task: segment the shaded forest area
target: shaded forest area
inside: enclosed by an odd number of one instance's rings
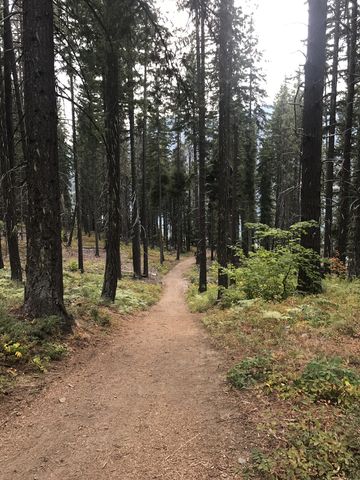
[[[256,13],[232,0],[179,0],[177,7],[188,14],[186,31],[169,26],[155,2],[148,0],[1,0],[2,28],[0,79],[0,259],[1,279],[0,334],[0,392],[24,359],[43,372],[47,361],[61,357],[67,348],[50,340],[71,332],[79,318],[86,317],[101,326],[109,325],[109,311],[129,312],[148,307],[160,297],[159,275],[184,254],[195,254],[197,267],[192,273],[188,299],[191,310],[207,312],[204,322],[218,345],[240,361],[229,372],[228,381],[256,402],[255,394],[262,402],[261,417],[266,429],[266,452],[255,453],[248,471],[251,479],[357,479],[360,461],[358,401],[360,397],[359,349],[360,321],[360,185],[359,6],[357,0],[309,0],[309,22],[305,64],[280,85],[274,102],[269,106],[256,30]],[[269,397],[282,423],[268,415]]]

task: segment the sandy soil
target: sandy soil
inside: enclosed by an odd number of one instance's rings
[[[225,382],[224,359],[212,346],[197,316],[189,313],[184,298],[186,287],[184,275],[194,260],[190,258],[179,263],[164,279],[165,286],[161,301],[146,313],[130,318],[125,329],[116,333],[105,347],[97,349],[86,363],[80,364],[51,384],[28,406],[24,406],[18,416],[5,424],[0,432],[0,478],[4,480],[100,480],[104,479],[137,480],[164,479],[241,479],[237,472],[246,455],[246,418],[241,418],[242,410],[236,395],[230,392]]]

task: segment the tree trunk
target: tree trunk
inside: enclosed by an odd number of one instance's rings
[[[197,45],[197,62],[198,112],[198,134],[199,156],[199,203],[198,214],[199,232],[198,251],[199,273],[199,293],[207,291],[207,263],[206,240],[206,133],[205,129],[206,115],[205,86],[205,9],[204,0],[200,0],[200,4],[197,9],[196,15]]]
[[[181,211],[182,205],[182,191],[180,191],[180,185],[177,185],[176,194],[175,204],[176,232],[176,250],[177,254],[176,259],[180,260],[181,253],[182,249],[182,237],[181,233],[182,227],[182,215]],[[177,147],[176,152],[176,170],[178,179],[176,180],[178,181],[180,180],[181,170],[181,145],[180,130],[178,126],[178,130],[176,136]]]
[[[2,249],[2,235],[0,231],[0,270],[3,269],[4,269],[4,265]]]
[[[348,53],[348,63],[347,86],[345,125],[344,141],[343,162],[340,173],[339,213],[338,241],[337,248],[340,260],[345,262],[346,260],[349,236],[350,212],[350,195],[351,173],[351,159],[354,103],[356,77],[357,47],[357,17],[358,9],[357,0],[351,0],[352,4],[350,31],[350,39]]]
[[[233,247],[238,246],[239,242],[239,227],[240,229],[239,220],[240,215],[239,206],[239,196],[240,184],[239,180],[240,163],[239,140],[239,127],[237,123],[239,119],[235,119],[235,123],[233,129],[234,141],[233,152],[233,160],[232,183],[232,203],[231,208],[232,212],[231,219],[231,242]],[[232,263],[236,266],[239,262],[235,250],[233,250],[232,257]]]
[[[186,251],[189,252],[191,251],[192,231],[192,187],[191,182],[189,182],[188,195],[187,215],[186,216]],[[191,154],[189,151],[189,155],[188,172],[189,178],[191,178],[192,168],[192,163]]]
[[[156,135],[157,139],[157,158],[158,180],[158,192],[159,196],[158,205],[158,236],[159,240],[160,260],[161,266],[164,262],[164,252],[163,229],[163,210],[162,187],[162,170],[161,163],[160,140],[160,119],[159,104],[158,102],[156,112],[156,117],[157,131]]]
[[[74,232],[76,219],[77,213],[77,205],[75,204],[74,212],[73,212],[70,229],[69,236],[67,244],[67,247],[71,247],[72,243],[73,236]]]
[[[311,228],[301,237],[301,246],[311,250],[316,254],[320,254],[320,226],[321,204],[321,166],[323,97],[326,57],[326,32],[327,10],[327,0],[309,0],[309,22],[307,56],[305,68],[305,84],[303,118],[303,131],[301,164],[302,168],[301,201],[301,221],[316,221],[318,225]],[[300,268],[298,289],[302,292],[317,293],[321,291],[320,263],[316,258],[310,260],[311,272],[309,266]]]
[[[352,220],[351,229],[351,244],[349,264],[349,275],[351,279],[352,277],[360,278],[360,128],[358,128],[357,153],[356,164],[355,168],[353,189],[354,191],[354,197],[351,208],[351,222]]]
[[[128,106],[130,134],[130,159],[131,167],[132,189],[132,245],[133,267],[133,273],[135,278],[141,278],[141,227],[138,204],[138,190],[137,171],[135,145],[135,130],[134,107],[134,91],[133,68],[128,59],[129,65],[128,64],[129,99]]]
[[[77,234],[78,256],[78,268],[82,274],[84,272],[83,248],[82,233],[82,217],[81,198],[81,194],[79,174],[80,171],[79,162],[77,151],[77,142],[76,121],[74,91],[74,84],[73,75],[74,74],[70,73],[70,92],[71,96],[72,116],[72,142],[73,160],[75,191],[75,198],[77,207],[76,210]]]
[[[27,233],[27,257],[24,312],[31,317],[40,317],[59,314],[63,319],[63,329],[71,330],[72,320],[67,314],[64,306],[63,295],[62,248],[61,239],[60,194],[57,134],[57,110],[55,86],[53,4],[52,0],[27,0],[23,5],[24,45],[24,91],[25,123],[27,135],[27,168],[26,172],[28,196]]]
[[[218,246],[217,250],[219,266],[218,278],[219,296],[221,296],[223,289],[228,287],[228,277],[223,269],[227,267],[228,259],[228,188],[229,166],[230,142],[229,134],[230,130],[231,88],[231,69],[232,61],[231,54],[232,32],[232,14],[233,0],[221,0],[220,7],[219,63],[219,140],[218,175]]]
[[[26,136],[24,119],[23,108],[23,104],[20,89],[20,85],[18,73],[14,46],[13,42],[13,38],[11,22],[11,17],[9,14],[9,0],[4,0],[4,28],[6,36],[6,48],[5,45],[5,40],[4,43],[5,50],[9,56],[9,62],[11,65],[11,71],[13,79],[15,98],[19,124],[19,128],[21,140],[22,150],[24,161],[26,160]]]
[[[15,177],[14,171],[15,163],[15,150],[14,139],[13,116],[13,103],[11,74],[12,66],[12,43],[11,22],[9,12],[8,0],[4,0],[4,29],[3,33],[4,53],[4,96],[5,118],[5,128],[3,131],[5,138],[5,145],[4,158],[5,164],[3,169],[4,180],[4,200],[6,212],[5,217],[6,229],[8,242],[10,266],[11,270],[11,279],[15,281],[22,281],[22,270],[19,251],[16,212]]]
[[[147,187],[147,139],[148,107],[148,78],[147,74],[148,70],[148,50],[146,45],[145,49],[144,72],[143,109],[143,127],[142,150],[142,161],[141,165],[142,173],[142,197],[141,214],[142,230],[141,228],[143,247],[143,276],[148,279],[149,273],[149,262],[148,247],[149,241],[148,237],[149,233],[148,204],[148,197],[146,189]]]
[[[327,156],[325,188],[325,223],[324,246],[324,255],[327,259],[333,256],[332,241],[333,213],[333,195],[334,173],[335,147],[336,124],[337,94],[338,72],[339,49],[340,29],[340,10],[341,4],[340,0],[336,0],[335,2],[334,23],[334,40],[332,60],[332,75],[329,120],[329,135]]]
[[[199,263],[199,218],[200,220],[199,211],[199,190],[198,153],[198,133],[199,121],[198,108],[193,108],[193,145],[193,154],[194,158],[193,163],[194,166],[193,171],[195,187],[194,192],[194,199],[195,217],[197,221],[195,223],[195,232],[194,232],[196,243],[196,260],[197,266]]]
[[[96,214],[94,214],[94,221],[95,239],[95,257],[100,257],[99,240],[98,222],[96,216]]]
[[[115,39],[116,28],[114,24],[114,17],[116,6],[116,0],[106,0],[105,5],[106,12],[105,13],[108,37],[106,42],[105,63],[104,88],[105,125],[107,164],[108,212],[107,232],[106,241],[106,260],[104,280],[102,292],[102,297],[113,302],[115,301],[118,278],[121,274],[120,261],[120,232],[121,228],[120,217],[120,170],[119,115],[119,64],[118,51]]]

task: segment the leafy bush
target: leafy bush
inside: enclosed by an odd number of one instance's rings
[[[63,357],[67,355],[68,351],[68,349],[66,345],[57,343],[49,343],[44,346],[43,351],[45,357],[51,361],[58,361],[62,359]]]
[[[234,281],[234,285],[225,296],[225,301],[228,301],[231,296],[235,297],[233,290],[242,290],[247,299],[262,298],[266,300],[281,300],[294,292],[296,287],[296,265],[294,255],[286,249],[279,249],[271,251],[261,247],[253,253],[250,253],[247,259],[243,258],[241,268],[228,268],[229,277]]]
[[[2,352],[4,356],[13,361],[22,359],[29,349],[28,346],[20,344],[19,342],[13,342],[15,343],[9,342],[11,343],[4,343],[2,346],[3,352]]]
[[[330,324],[332,320],[330,313],[325,310],[324,308],[320,308],[314,305],[308,304],[304,304],[289,312],[290,317],[296,321],[304,321],[308,322],[311,326],[316,327],[326,326]]]
[[[189,287],[187,295],[189,307],[192,312],[204,312],[213,306],[214,306],[217,301],[218,295],[218,289],[216,285],[209,284],[207,291],[201,294],[198,291],[198,286],[194,284]]]
[[[1,375],[0,373],[0,394],[4,394],[8,393],[10,386],[11,388],[12,383],[11,378],[10,380],[9,376]]]
[[[291,426],[285,447],[277,449],[269,454],[258,452],[254,453],[252,467],[248,473],[252,476],[254,474],[264,480],[354,480],[359,479],[360,464],[358,454],[360,447],[358,436],[348,434],[345,428],[328,429],[323,427],[318,421],[304,420]]]
[[[309,396],[315,401],[325,401],[332,404],[346,406],[351,405],[355,400],[360,399],[360,377],[357,372],[344,366],[342,360],[338,358],[318,358],[309,363],[305,368],[299,379],[295,380],[294,385],[300,392]]]
[[[20,363],[23,365],[31,366],[41,371],[45,371],[45,364],[51,360],[58,360],[65,354],[67,350],[65,345],[49,342],[61,336],[61,319],[55,316],[51,316],[31,321],[15,318],[0,311],[0,360],[6,360],[6,364],[16,366]]]
[[[110,317],[108,314],[101,312],[98,308],[94,307],[90,310],[90,316],[92,320],[95,324],[100,326],[102,327],[106,327],[110,326],[111,322]]]
[[[60,336],[61,332],[61,325],[62,319],[56,316],[51,316],[33,320],[34,321],[29,321],[10,316],[0,311],[0,335],[5,343],[10,342],[14,343],[18,342],[22,343],[24,342],[44,340],[49,337],[53,337]]]
[[[41,372],[44,373],[47,371],[45,366],[46,360],[42,359],[40,355],[36,355],[32,360],[32,364]]]
[[[71,272],[76,272],[78,269],[78,265],[77,261],[73,260],[69,262],[68,266],[68,270]]]
[[[272,371],[272,359],[269,357],[259,357],[247,358],[245,359],[231,369],[228,373],[227,377],[229,382],[235,387],[239,389],[245,388],[256,383],[260,383],[266,381]]]
[[[329,259],[329,266],[330,272],[332,275],[336,275],[342,278],[346,278],[348,270],[346,264],[340,260],[339,254],[340,253],[336,252],[336,256],[332,258]]]
[[[302,222],[292,226],[289,230],[274,229],[262,224],[249,224],[248,227],[254,231],[255,239],[255,251],[250,253],[248,258],[244,256],[241,250],[235,250],[240,262],[240,267],[231,266],[226,270],[233,284],[228,292],[224,294],[224,301],[229,303],[229,298],[236,298],[234,291],[242,291],[247,299],[262,298],[269,301],[274,300],[282,300],[293,294],[297,286],[297,277],[300,268],[305,271],[308,277],[313,279],[314,283],[321,283],[321,278],[315,266],[321,259],[313,251],[300,246],[301,233],[314,226],[314,222]],[[265,249],[262,245],[265,240],[271,240],[272,250]],[[237,295],[240,300],[241,295]]]

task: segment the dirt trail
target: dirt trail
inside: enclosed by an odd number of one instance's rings
[[[186,285],[184,274],[191,266],[193,259],[186,259],[178,264],[165,278],[165,288],[160,302],[147,313],[131,318],[126,333],[117,334],[107,349],[97,352],[86,365],[79,366],[49,387],[17,418],[4,427],[0,433],[0,478],[4,480],[100,480],[104,479],[135,480],[165,479],[174,480],[242,478],[235,473],[238,460],[244,454],[237,442],[243,443],[241,430],[235,433],[234,428],[243,428],[241,420],[232,421],[232,417],[240,415],[233,394],[229,394],[224,381],[223,358],[211,345],[196,316],[189,313],[184,300]]]

